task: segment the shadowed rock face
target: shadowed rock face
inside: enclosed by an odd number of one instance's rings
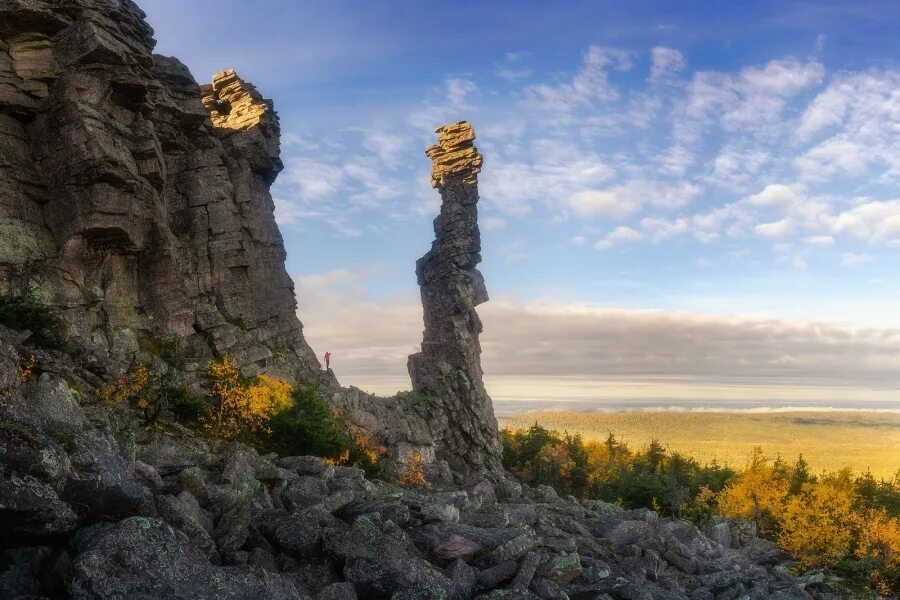
[[[155,41],[140,9],[128,0],[1,0],[0,9],[0,203],[0,293],[30,293],[62,310],[76,338],[93,357],[113,370],[139,352],[139,341],[172,332],[188,337],[199,360],[228,351],[248,369],[264,368],[286,377],[315,377],[319,365],[303,338],[292,283],[284,268],[285,251],[274,218],[269,186],[281,169],[278,120],[271,103],[230,70],[217,74],[211,85],[199,86],[184,65],[174,59],[151,54]]]
[[[441,212],[434,222],[435,238],[430,251],[416,263],[416,272],[421,291],[425,326],[421,352],[410,356],[408,364],[414,393],[427,399],[428,411],[434,413],[432,418],[446,423],[445,428],[433,428],[439,455],[456,470],[499,471],[502,451],[491,401],[483,385],[479,341],[482,325],[474,307],[488,300],[483,277],[476,267],[480,260],[480,235],[477,223],[477,176],[483,160],[472,143],[476,135],[470,124],[463,122],[438,128],[439,142],[425,152],[433,160],[432,185],[439,189],[442,199]]]

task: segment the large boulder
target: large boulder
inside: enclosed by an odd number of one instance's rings
[[[175,600],[258,600],[262,598],[276,600],[301,598],[301,593],[289,579],[249,567],[215,567],[192,546],[181,541],[170,526],[159,520],[133,516],[113,525],[101,525],[79,532],[68,591],[76,599],[141,598],[165,598]]]

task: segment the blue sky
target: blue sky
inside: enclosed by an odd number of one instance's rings
[[[526,374],[588,381],[665,379],[668,397],[675,379],[687,395],[712,382],[775,394],[769,386],[823,398],[847,385],[846,397],[877,392],[894,399],[900,379],[900,14],[894,2],[453,2],[337,2],[144,0],[141,4],[157,34],[158,52],[178,56],[201,82],[230,66],[274,100],[282,120],[284,171],[272,188],[308,335],[317,351],[332,350],[342,379],[378,391],[404,385],[405,357],[419,341],[421,324],[412,265],[429,246],[439,197],[428,185],[429,164],[423,153],[435,126],[464,118],[474,123],[485,165],[480,178],[484,273],[493,301],[483,307],[485,368],[496,395],[528,396],[510,384]]]

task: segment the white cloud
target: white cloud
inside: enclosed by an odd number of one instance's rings
[[[517,239],[502,245],[499,249],[500,256],[507,262],[517,262],[523,260],[529,256],[528,247],[525,241],[520,239]]]
[[[620,219],[636,213],[645,205],[670,210],[684,207],[702,191],[697,185],[687,182],[669,183],[639,180],[633,180],[602,190],[587,190],[576,193],[569,197],[565,205],[579,217],[608,217]]]
[[[835,240],[832,236],[828,235],[815,235],[811,236],[806,236],[803,240],[806,244],[818,246],[829,246],[834,244]]]
[[[311,200],[321,199],[337,193],[342,187],[345,181],[345,174],[342,168],[332,163],[300,156],[288,157],[285,163],[285,170],[279,175],[279,183],[296,186],[300,195]]]
[[[775,207],[786,208],[802,199],[801,195],[789,186],[781,184],[769,184],[761,192],[747,197],[746,202],[752,206],[761,207]]]
[[[689,229],[689,224],[687,220],[683,218],[672,220],[657,219],[648,217],[641,220],[640,224],[642,228],[653,242],[658,243],[673,237],[685,234]]]
[[[841,259],[840,264],[843,266],[852,266],[871,262],[873,259],[872,255],[863,253],[858,253],[846,252],[841,254]]]
[[[631,198],[623,198],[613,191],[587,190],[571,195],[567,201],[567,205],[577,215],[581,217],[609,217],[621,219],[634,213],[639,209],[640,203]]]
[[[655,81],[677,73],[684,69],[686,63],[681,52],[675,49],[662,46],[656,46],[651,51],[651,63],[650,80]]]
[[[849,210],[840,213],[827,219],[832,231],[838,234],[848,234],[865,239],[873,243],[882,242],[893,242],[900,241],[900,200],[892,200],[890,201],[874,201],[861,203]]]
[[[783,391],[810,381],[822,386],[857,384],[868,387],[876,384],[895,386],[900,379],[900,331],[888,329],[854,329],[824,322],[790,321],[766,317],[723,315],[655,310],[631,310],[505,299],[493,300],[478,308],[485,330],[481,337],[485,378],[506,376],[579,376],[599,381],[617,377],[670,378],[686,383],[739,382],[743,385],[781,386]],[[361,284],[353,276],[326,274],[297,281],[305,333],[315,349],[332,351],[337,372],[342,381],[366,388],[368,383],[385,374],[406,382],[406,358],[421,340],[422,314],[415,294],[377,298],[363,294]],[[317,285],[333,277],[335,286]]]
[[[762,67],[746,67],[736,74],[708,71],[696,72],[688,87],[688,98],[681,115],[676,123],[676,136],[684,143],[693,143],[700,139],[706,131],[716,126],[727,132],[733,133],[740,132],[755,138],[770,138],[777,135],[782,114],[790,99],[802,91],[821,82],[825,72],[823,65],[815,61],[802,62],[795,59],[772,60]]]
[[[482,219],[481,220],[481,227],[487,231],[491,231],[501,229],[505,227],[508,222],[504,219],[496,217],[487,217]]]
[[[794,232],[795,226],[793,222],[789,219],[783,219],[774,222],[758,224],[754,227],[754,231],[760,236],[770,238],[783,238],[788,236]]]
[[[467,100],[468,96],[477,90],[476,84],[469,79],[463,78],[449,78],[444,81],[446,87],[447,99],[450,104],[457,107],[463,107],[467,105]]]
[[[618,244],[636,242],[641,240],[645,237],[642,233],[626,226],[620,226],[616,228],[595,244],[596,250],[607,250]]]
[[[316,290],[351,285],[357,285],[361,283],[361,279],[359,274],[349,269],[336,269],[330,271],[301,276],[296,279],[298,285],[307,290],[312,289]]]
[[[568,111],[580,105],[589,105],[595,101],[606,102],[619,98],[619,91],[609,83],[608,69],[612,68],[621,71],[629,70],[633,65],[630,55],[622,50],[597,46],[590,46],[584,56],[581,68],[569,82],[556,85],[540,84],[529,87],[527,91],[530,97],[541,106],[551,110]]]

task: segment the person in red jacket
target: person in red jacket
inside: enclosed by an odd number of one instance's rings
[[[326,351],[324,355],[324,360],[326,368],[326,370],[330,370],[330,361],[331,355],[330,351]]]

